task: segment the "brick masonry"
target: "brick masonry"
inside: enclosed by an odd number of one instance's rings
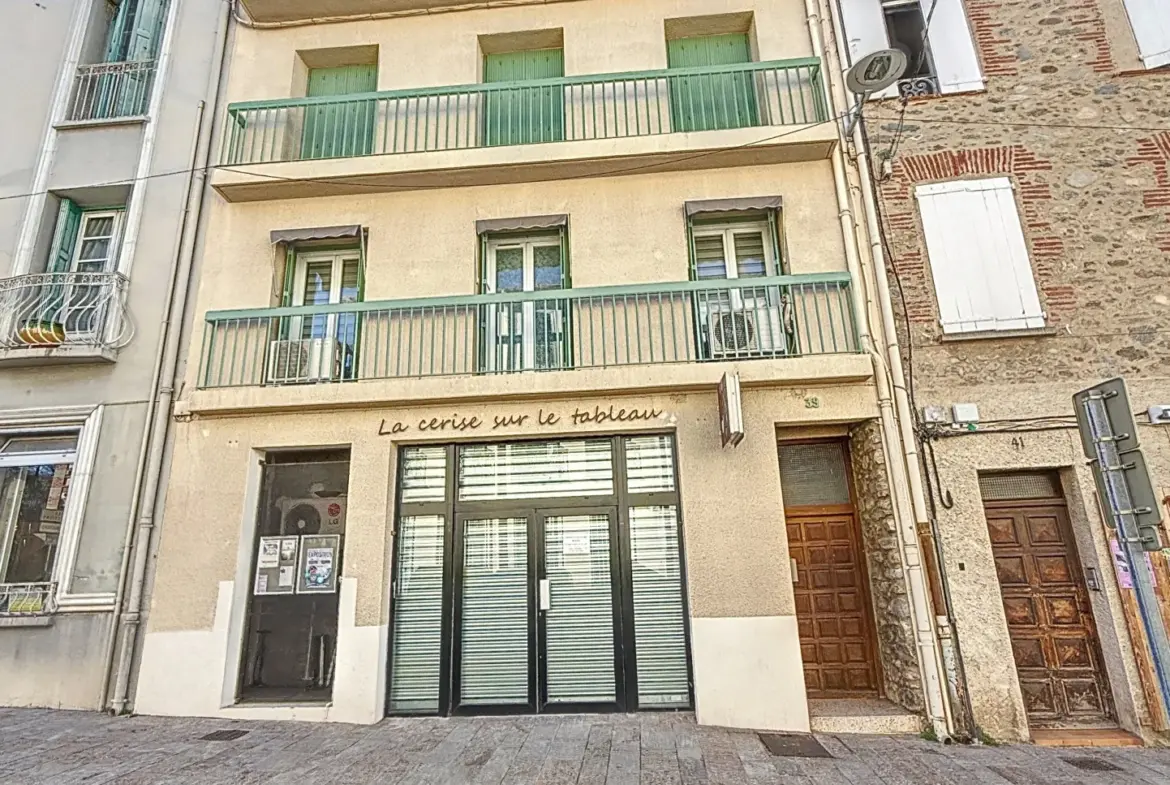
[[[1165,275],[1170,265],[1170,133],[1151,129],[1170,128],[1170,71],[1120,73],[1113,50],[1134,42],[1113,40],[1119,30],[1129,34],[1127,19],[1106,19],[1106,0],[1039,0],[1031,4],[967,0],[968,12],[988,86],[984,92],[916,99],[907,104],[903,120],[896,100],[870,107],[867,125],[877,162],[893,148],[879,192],[895,273],[895,306],[909,321],[918,391],[926,393],[977,384],[1094,379],[1109,375],[1170,375],[1170,299]],[[922,182],[1003,176],[1013,180],[1041,301],[1055,334],[1022,339],[967,342],[942,341],[931,275],[913,191]]]

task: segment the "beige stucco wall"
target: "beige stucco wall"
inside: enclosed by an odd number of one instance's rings
[[[228,101],[262,100],[304,95],[304,73],[297,67],[300,51],[368,45],[378,45],[378,90],[391,90],[477,83],[481,80],[482,58],[479,36],[563,28],[566,76],[660,69],[667,66],[665,19],[749,12],[756,18],[750,32],[757,61],[812,56],[803,4],[797,0],[622,0],[618,2],[569,3],[480,10],[375,21],[295,27],[283,30],[240,30],[235,44],[232,72],[226,95]]]
[[[1084,458],[1079,435],[1071,424],[1072,406],[1064,384],[1017,385],[1012,396],[993,395],[977,386],[948,392],[945,399],[932,391],[930,401],[980,402],[981,431],[935,441],[940,488],[950,492],[955,505],[950,509],[938,506],[939,530],[955,607],[956,621],[976,721],[985,732],[998,739],[1028,739],[1028,724],[1013,660],[1002,655],[1011,649],[978,483],[978,473],[987,471],[1057,469],[1069,510],[1081,565],[1097,569],[1104,590],[1089,593],[1117,719],[1124,729],[1149,737],[1147,710],[1133,655],[1092,477]],[[1159,498],[1170,495],[1170,427],[1140,424],[1139,436]],[[1129,384],[1131,402],[1137,410],[1164,396],[1165,386],[1141,381]],[[1040,411],[1060,415],[1044,429],[1001,430]]]
[[[713,621],[694,632],[696,698],[700,714],[720,723],[807,730],[775,438],[776,428],[863,420],[877,413],[873,388],[862,383],[805,389],[752,389],[744,391],[745,440],[736,449],[721,448],[716,391],[572,400],[558,399],[459,406],[457,415],[482,419],[486,424],[464,438],[496,440],[525,437],[555,438],[645,430],[674,432],[677,439],[690,618]],[[159,550],[138,704],[143,711],[159,713],[218,713],[222,686],[233,682],[240,641],[243,601],[250,589],[249,569],[254,532],[258,458],[265,448],[349,446],[351,458],[343,579],[352,600],[343,601],[338,665],[353,671],[364,702],[359,721],[373,721],[380,715],[381,697],[365,694],[385,670],[385,651],[377,652],[390,616],[389,577],[396,454],[400,444],[450,438],[419,430],[419,421],[456,415],[454,407],[380,407],[363,410],[194,419],[177,425],[175,456]],[[655,422],[624,425],[571,425],[572,411],[611,406],[661,410]],[[184,689],[175,689],[165,680],[166,660],[185,650],[200,652],[187,667],[197,669]],[[494,416],[532,415],[525,425],[493,428]],[[384,422],[409,424],[410,430],[396,437],[377,435]],[[540,426],[534,416],[541,409],[563,415],[557,426]],[[345,641],[368,641],[356,667]],[[729,666],[728,641],[739,641],[735,668]],[[819,399],[817,409],[807,405],[810,394]]]

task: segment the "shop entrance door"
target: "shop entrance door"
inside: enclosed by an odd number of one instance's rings
[[[452,688],[453,708],[456,713],[485,713],[559,711],[624,711],[624,673],[621,656],[621,610],[619,582],[613,565],[619,563],[616,508],[576,508],[567,510],[531,509],[457,515],[455,533]]]

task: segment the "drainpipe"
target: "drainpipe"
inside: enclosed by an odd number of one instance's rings
[[[941,740],[950,739],[953,731],[953,723],[942,683],[943,667],[915,527],[917,505],[913,500],[913,482],[910,478],[917,464],[908,461],[917,454],[912,444],[908,445],[900,433],[890,386],[897,387],[897,377],[879,351],[869,327],[873,304],[860,259],[857,221],[854,215],[847,177],[845,156],[846,142],[841,121],[834,119],[839,139],[832,157],[834,181],[847,264],[853,283],[851,290],[859,328],[859,341],[873,360],[881,426],[902,550],[902,559],[916,640],[920,675],[928,717],[935,735]],[[847,107],[850,103],[841,86],[839,62],[826,53],[821,33],[821,19],[817,0],[805,0],[806,13],[815,57],[822,63],[826,101],[833,116],[837,114],[836,106]],[[879,300],[889,294],[878,284]],[[888,299],[878,305],[881,310],[890,308]]]
[[[231,0],[223,0],[224,10],[217,27],[213,62],[218,64],[209,76],[207,91],[210,100],[199,102],[195,141],[179,235],[173,260],[162,322],[161,341],[155,364],[143,443],[147,450],[146,466],[135,482],[143,491],[135,496],[123,553],[122,583],[119,587],[119,607],[129,579],[129,594],[120,617],[120,626],[111,637],[103,694],[103,704],[112,674],[115,688],[108,704],[113,714],[123,713],[127,706],[132,666],[141,622],[144,588],[159,497],[164,455],[168,439],[172,403],[179,362],[182,317],[186,310],[196,246],[190,229],[198,226],[202,216],[206,193],[206,176],[210,162],[217,101],[227,54],[227,36],[231,15]],[[120,642],[116,673],[113,668],[114,644]],[[133,552],[132,570],[128,573],[125,567]],[[212,112],[205,111],[210,104]]]

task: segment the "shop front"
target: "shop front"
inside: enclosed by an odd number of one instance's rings
[[[689,709],[692,703],[681,529],[674,441],[669,435],[406,447],[400,453],[387,712],[445,714]]]

